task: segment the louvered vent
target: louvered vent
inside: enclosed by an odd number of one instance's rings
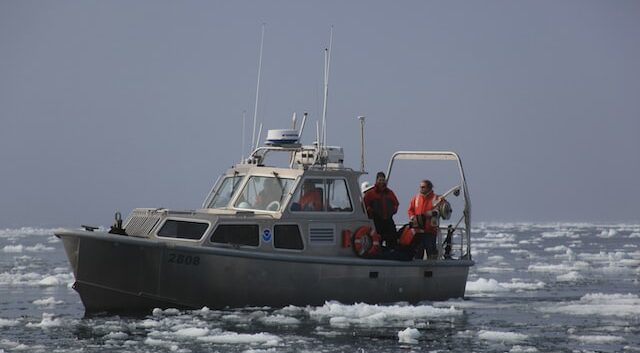
[[[315,226],[310,226],[309,231],[309,239],[311,244],[322,245],[330,245],[335,244],[335,227],[331,226],[325,226],[313,225]]]
[[[155,212],[155,209],[151,210],[143,209],[135,209],[131,214],[125,223],[124,227],[127,234],[133,236],[143,237],[147,237],[151,231],[159,222],[162,217],[161,213]]]

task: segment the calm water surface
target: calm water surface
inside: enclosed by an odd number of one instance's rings
[[[345,305],[335,302],[316,307],[254,308],[184,311],[158,309],[148,316],[128,317],[108,315],[85,317],[79,297],[70,286],[74,281],[61,244],[50,229],[25,228],[0,230],[0,352],[102,352],[115,351],[160,352],[508,352],[640,352],[640,225],[554,224],[482,224],[473,230],[473,257],[478,264],[471,270],[465,299],[409,305],[402,303],[383,305]]]

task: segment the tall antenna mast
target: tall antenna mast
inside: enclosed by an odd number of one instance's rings
[[[326,115],[327,111],[328,91],[329,77],[331,53],[333,33],[333,26],[331,26],[330,33],[330,37],[329,48],[325,50],[325,60],[324,83],[324,98],[322,118],[322,132],[321,141],[319,141],[319,145],[326,146]]]
[[[262,24],[261,39],[259,56],[258,71],[258,75],[256,89],[256,97],[255,101],[253,122],[252,143],[252,151],[256,148],[257,143],[258,143],[256,135],[257,115],[259,96],[260,81],[261,75],[261,71],[263,52],[263,48],[265,29],[265,23]]]
[[[243,110],[242,115],[242,153],[240,161],[242,162],[244,160],[245,154],[245,130],[246,114],[246,110]]]

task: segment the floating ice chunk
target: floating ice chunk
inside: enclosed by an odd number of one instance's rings
[[[59,301],[57,300],[53,297],[47,297],[49,298],[35,300],[34,299],[33,304],[41,306],[53,306],[64,303],[63,301]]]
[[[512,283],[500,283],[500,285],[509,289],[518,291],[527,290],[535,290],[544,288],[546,285],[544,282],[540,281],[533,283],[522,282],[516,279],[512,279]]]
[[[7,245],[3,247],[3,252],[6,253],[22,253],[24,249],[24,246],[22,245]]]
[[[241,334],[234,332],[225,332],[220,334],[209,336],[198,337],[197,339],[201,341],[212,343],[229,344],[253,344],[276,345],[281,341],[280,337],[270,334],[266,333],[246,334]]]
[[[542,238],[558,238],[562,237],[573,238],[577,238],[580,236],[571,231],[562,230],[560,231],[542,232]]]
[[[564,245],[560,245],[558,246],[545,248],[544,251],[547,252],[565,252],[570,249],[566,246]]]
[[[543,312],[554,313],[562,313],[572,315],[594,315],[624,317],[635,317],[640,316],[640,299],[637,295],[631,294],[613,294],[593,293],[585,295],[578,301],[574,301],[566,303],[561,303],[539,308],[537,309]]]
[[[206,335],[209,333],[209,329],[205,328],[201,328],[191,327],[192,328],[187,328],[181,329],[175,332],[176,335],[184,337],[201,337]]]
[[[52,247],[48,247],[40,243],[37,244],[33,246],[24,247],[25,251],[32,252],[37,252],[52,251],[56,249]]]
[[[604,229],[606,230],[602,230],[598,237],[603,238],[611,238],[618,234],[617,230],[613,229]]]
[[[55,276],[49,276],[42,279],[38,282],[38,285],[43,286],[56,286],[60,285],[60,283],[59,279]]]
[[[124,340],[128,338],[129,336],[128,334],[124,332],[119,331],[117,332],[111,332],[103,336],[104,339],[107,340]]]
[[[555,279],[559,282],[576,282],[582,279],[583,278],[578,272],[574,271],[567,272],[569,273],[558,275]]]
[[[359,303],[351,305],[347,305],[336,302],[327,302],[321,307],[308,307],[310,317],[317,320],[322,320],[328,318],[331,325],[349,325],[353,324],[367,326],[387,326],[391,322],[396,322],[400,321],[404,323],[406,320],[423,319],[437,317],[456,316],[461,315],[463,311],[452,306],[448,308],[438,308],[428,305],[374,305]]]
[[[26,326],[29,327],[39,327],[44,329],[54,327],[58,327],[63,325],[62,319],[58,318],[54,318],[54,314],[48,313],[43,313],[42,316],[42,321],[39,323],[27,323]]]
[[[466,290],[470,292],[503,292],[509,290],[503,286],[494,279],[488,279],[480,278],[475,281],[468,281],[466,285]]]
[[[494,331],[482,330],[478,332],[478,338],[489,341],[506,342],[511,342],[509,343],[517,342],[521,342],[527,340],[528,336],[524,334],[510,332]]]
[[[406,328],[406,329],[398,332],[398,336],[400,344],[401,343],[416,344],[418,343],[418,339],[420,336],[420,331],[414,328]]]
[[[20,321],[16,319],[6,319],[0,318],[0,328],[5,327],[16,326],[20,324]]]
[[[300,320],[296,319],[296,318],[279,314],[275,314],[277,315],[266,316],[259,319],[259,321],[263,323],[263,324],[274,325],[298,325],[301,323]]]
[[[608,344],[624,342],[626,340],[623,338],[618,336],[606,335],[591,335],[577,336],[573,335],[568,337],[572,339],[577,340],[584,343],[591,344]]]

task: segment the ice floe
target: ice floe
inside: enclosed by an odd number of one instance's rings
[[[579,341],[583,343],[592,344],[603,344],[620,343],[625,341],[625,339],[619,336],[605,335],[582,335],[578,336],[572,335],[568,338]]]
[[[408,320],[424,319],[462,315],[463,311],[452,306],[448,308],[438,308],[428,305],[417,305],[413,306],[405,305],[373,305],[361,303],[350,305],[343,304],[336,302],[327,302],[321,307],[309,307],[309,313],[310,317],[317,320],[329,320],[330,325],[342,327],[352,325],[356,325],[374,327],[388,326],[393,324],[402,325]]]
[[[60,318],[56,318],[54,314],[48,313],[43,313],[42,316],[42,321],[38,323],[27,323],[26,326],[29,327],[38,327],[43,329],[47,329],[49,328],[62,326],[63,324],[62,320]]]
[[[562,313],[572,315],[592,315],[640,318],[640,298],[634,294],[614,294],[592,293],[582,296],[580,300],[564,303],[560,303],[538,308],[539,311],[550,313]]]
[[[478,332],[478,338],[488,341],[495,341],[503,343],[515,343],[524,341],[528,339],[528,335],[512,332],[494,331],[486,330],[482,330]]]
[[[418,329],[412,328],[407,328],[403,330],[398,332],[398,338],[400,343],[417,344],[418,342],[418,338],[420,337],[420,333]]]

